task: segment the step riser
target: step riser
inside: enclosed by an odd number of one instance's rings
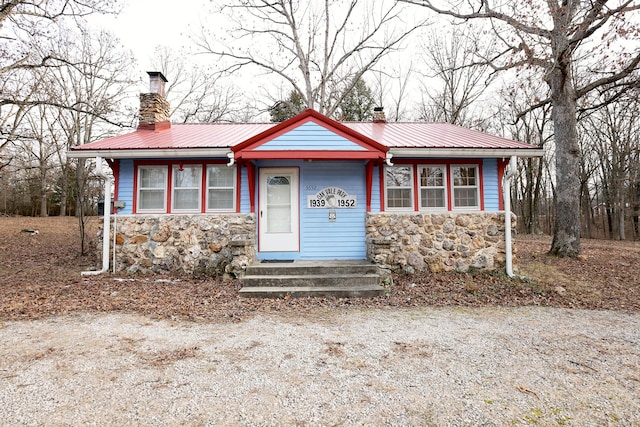
[[[297,267],[291,266],[261,266],[248,266],[245,273],[246,275],[255,276],[268,276],[291,275],[312,275],[345,274],[359,274],[363,275],[368,274],[377,274],[377,266],[364,266],[360,265],[348,266],[333,266],[329,267],[321,266]]]
[[[297,276],[245,276],[242,280],[243,286],[252,287],[313,287],[336,286],[342,287],[356,285],[378,285],[380,281],[379,275],[357,276],[352,275],[348,276],[337,276],[317,276],[313,277]]]
[[[328,290],[327,289],[315,290],[311,288],[307,289],[297,290],[291,289],[289,290],[262,288],[255,290],[250,290],[240,289],[240,296],[248,298],[270,298],[297,297],[325,297],[348,298],[370,298],[382,295],[385,291],[381,288],[375,289],[342,289],[336,288]]]
[[[242,281],[243,288],[238,292],[241,297],[267,298],[296,297],[330,297],[349,298],[353,297],[366,298],[378,296],[384,293],[384,289],[380,285],[381,280],[376,266],[366,262],[301,261],[292,263],[267,263],[248,266]]]

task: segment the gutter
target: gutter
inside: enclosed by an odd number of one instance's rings
[[[111,187],[113,182],[113,178],[105,173],[103,169],[103,159],[100,157],[96,157],[96,174],[105,179],[104,198],[103,236],[103,245],[102,256],[103,266],[101,270],[95,271],[85,271],[81,272],[81,276],[97,275],[105,273],[109,268],[109,247],[110,241],[109,237],[110,225],[111,203]]]
[[[511,181],[517,170],[517,156],[511,156],[502,181],[503,187],[504,210],[505,220],[505,242],[506,264],[506,274],[511,278],[515,277],[513,271],[512,258],[513,254],[511,230],[511,217],[510,194]]]
[[[73,158],[92,158],[98,156],[105,158],[120,159],[130,159],[167,158],[200,158],[219,157],[226,158],[230,148],[208,148],[188,149],[184,149],[91,149],[77,149],[67,151],[67,156]]]
[[[508,148],[504,149],[496,148],[407,148],[391,148],[390,151],[394,157],[399,158],[423,157],[440,158],[504,158],[512,156],[527,157],[542,157],[545,151],[538,148]]]

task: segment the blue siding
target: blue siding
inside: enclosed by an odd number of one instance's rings
[[[240,191],[240,213],[250,213],[250,203],[248,181],[248,172],[246,167],[241,167],[241,174],[240,183],[237,183],[237,191]]]
[[[124,208],[118,211],[119,214],[131,214],[133,205],[133,194],[134,182],[133,184],[134,175],[133,160],[128,159],[124,160],[120,160],[120,168],[118,184],[118,199],[121,201],[125,201],[126,204]]]
[[[365,179],[365,167],[363,162],[308,162],[301,168],[301,259],[362,259],[366,258],[365,231],[366,198]],[[336,209],[336,222],[329,222],[328,215],[330,209],[307,209],[307,196],[314,195],[321,190],[333,186],[338,187],[357,197],[357,208]]]
[[[365,191],[365,167],[364,162],[319,161],[315,162],[291,161],[258,161],[255,167],[300,167],[300,253],[269,253],[269,258],[322,260],[343,259],[366,259],[365,234],[366,195]],[[357,208],[335,209],[337,218],[335,222],[328,222],[329,209],[307,209],[307,196],[314,195],[322,189],[333,186],[340,187],[349,194],[357,197]],[[257,207],[259,194],[256,194],[256,205]],[[258,257],[262,258],[259,252]]]
[[[313,122],[307,122],[298,127],[263,144],[255,149],[255,151],[284,150],[324,150],[343,151],[347,150],[354,151],[362,151],[366,150],[365,148]]]
[[[381,212],[380,207],[381,199],[380,170],[380,166],[375,166],[373,170],[372,189],[371,212]]]
[[[485,211],[499,211],[499,189],[500,181],[498,177],[498,170],[497,159],[493,158],[491,159],[484,159],[482,164],[484,195],[484,207]]]

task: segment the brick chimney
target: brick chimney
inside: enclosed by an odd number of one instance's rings
[[[383,107],[375,107],[373,113],[372,118],[374,123],[386,123],[386,119]]]
[[[169,104],[165,98],[165,84],[167,80],[161,72],[148,72],[150,80],[150,93],[141,93],[140,98],[139,123],[138,130],[158,130],[165,129],[170,127],[170,108]]]

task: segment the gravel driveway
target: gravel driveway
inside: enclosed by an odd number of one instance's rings
[[[237,323],[201,323],[162,321],[128,314],[94,314],[38,320],[0,323],[0,423],[4,425],[163,425],[295,426],[434,425],[440,426],[569,425],[581,426],[640,425],[640,315],[635,313],[528,308],[385,310],[318,310],[295,316],[262,315]]]

